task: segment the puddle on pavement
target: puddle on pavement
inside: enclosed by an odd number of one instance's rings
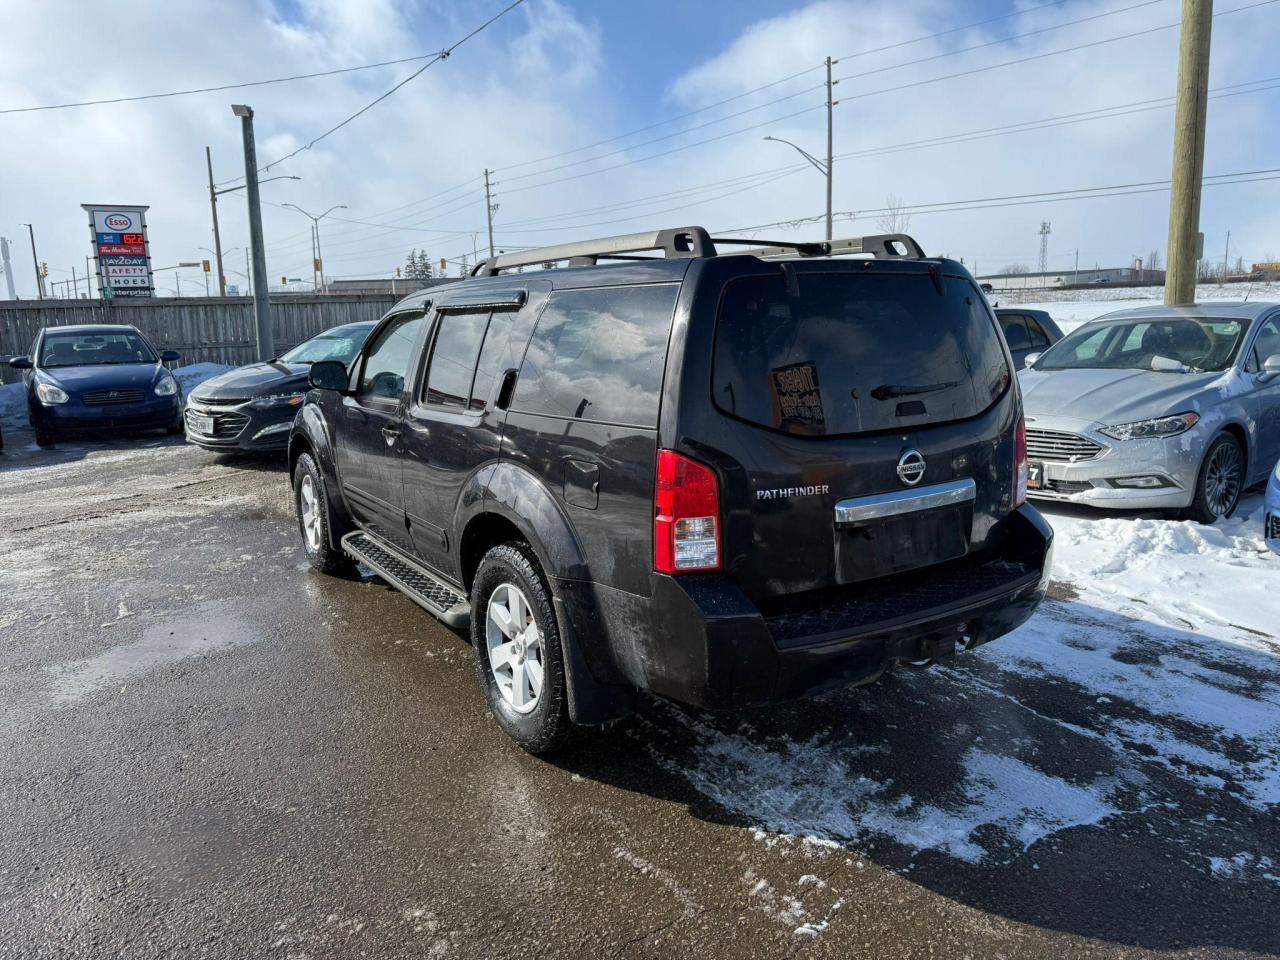
[[[220,605],[202,605],[147,627],[140,639],[115,646],[92,658],[56,665],[48,668],[52,678],[50,697],[57,706],[69,706],[110,687],[119,686],[153,671],[187,659],[256,642],[262,635],[247,619],[220,609]]]

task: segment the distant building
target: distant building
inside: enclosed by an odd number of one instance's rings
[[[1272,282],[1280,280],[1280,261],[1266,261],[1252,264],[1251,273],[1251,279]]]
[[[399,295],[404,295],[433,286],[456,281],[458,277],[446,278],[415,279],[403,278],[376,278],[333,280],[328,281],[328,290],[332,293],[389,293]]]
[[[1165,271],[1128,266],[1115,268],[1100,268],[1075,270],[987,275],[978,277],[979,284],[990,285],[993,292],[1029,289],[1049,289],[1096,284],[1111,284],[1136,286],[1163,285],[1165,281]]]

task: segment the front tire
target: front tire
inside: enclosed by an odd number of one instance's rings
[[[534,553],[525,543],[511,542],[491,549],[480,561],[471,590],[471,637],[476,669],[492,713],[502,730],[526,751],[535,755],[546,754],[561,744],[571,730],[561,643],[550,593]]]
[[[42,448],[50,448],[54,446],[56,442],[56,438],[52,430],[40,424],[36,424],[35,429],[35,439],[38,446]]]
[[[1193,502],[1184,512],[1184,517],[1210,526],[1219,519],[1229,518],[1237,507],[1245,482],[1245,455],[1237,439],[1223,432],[1210,445],[1200,466]]]
[[[355,563],[348,555],[332,546],[330,539],[330,512],[324,479],[311,453],[302,453],[295,467],[293,481],[295,509],[306,555],[313,568],[328,575],[345,576],[354,572]]]

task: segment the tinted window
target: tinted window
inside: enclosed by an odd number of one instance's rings
[[[552,294],[528,347],[517,384],[513,407],[520,410],[571,418],[649,426],[656,425],[666,352],[679,285],[661,285],[565,291]]]
[[[1019,315],[1002,315],[1000,319],[1007,344],[1011,351],[1025,350],[1031,346],[1025,318]]]
[[[510,336],[510,332],[517,315],[516,310],[499,310],[494,312],[491,318],[481,351],[471,392],[470,408],[474,410],[482,410],[490,398],[496,386],[496,379],[503,372],[499,366],[503,361]]]
[[[803,435],[850,434],[942,422],[972,416],[987,408],[1007,387],[1011,378],[996,328],[977,289],[956,279],[949,279],[941,296],[927,275],[853,274],[800,274],[797,295],[789,296],[782,276],[740,279],[729,284],[723,298],[717,328],[713,377],[714,402],[724,411],[768,427]]]
[[[1050,345],[1050,340],[1046,332],[1034,317],[1029,316],[1025,318],[1029,337],[1030,346],[1034,348],[1042,348]]]
[[[416,313],[396,317],[381,332],[366,354],[357,392],[360,397],[368,399],[400,400],[411,357],[424,319],[424,314]]]
[[[425,399],[427,403],[459,406],[467,406],[478,356],[491,313],[487,310],[445,311],[440,316],[428,373]]]
[[[109,333],[46,333],[41,349],[40,366],[49,367],[112,364],[155,363],[158,359],[149,346],[138,334],[128,331],[113,331]]]

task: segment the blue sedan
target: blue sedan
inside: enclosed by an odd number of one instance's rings
[[[182,431],[182,395],[179,383],[162,364],[178,360],[176,351],[157,352],[137,328],[126,325],[81,325],[44,328],[37,336],[32,355],[12,358],[9,365],[24,372],[30,422],[40,446],[51,446],[61,434],[72,431],[101,430],[133,431],[159,428],[174,434]]]

